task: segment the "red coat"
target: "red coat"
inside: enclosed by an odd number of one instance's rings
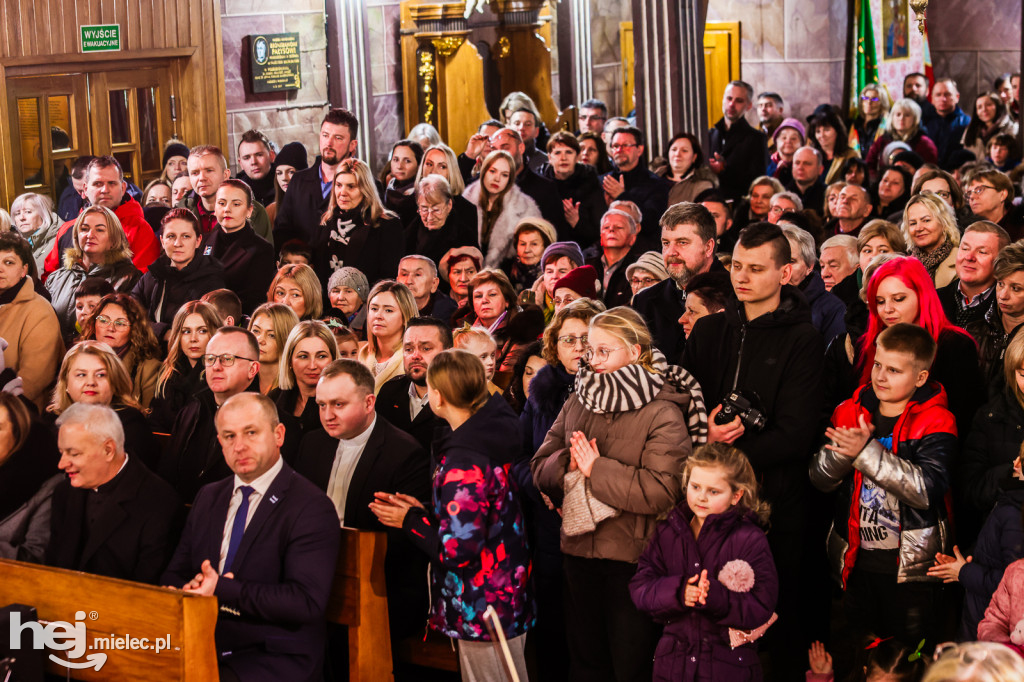
[[[139,271],[144,273],[160,254],[160,245],[152,227],[145,221],[141,205],[133,198],[128,198],[114,210],[126,235],[133,254],[132,262]],[[62,255],[64,250],[72,246],[72,228],[76,220],[69,220],[60,227],[52,249],[45,259],[43,275],[48,275],[63,265]]]

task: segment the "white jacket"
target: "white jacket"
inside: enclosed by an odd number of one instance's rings
[[[484,267],[498,268],[504,259],[515,256],[515,246],[513,240],[516,227],[523,218],[541,218],[541,213],[534,200],[513,184],[503,201],[503,208],[491,232],[489,242],[484,253]],[[461,195],[477,207],[478,223],[478,238],[482,248],[485,244],[482,236],[483,212],[480,206],[480,197],[481,191],[479,179],[468,186]]]

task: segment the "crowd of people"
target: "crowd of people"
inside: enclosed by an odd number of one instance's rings
[[[647,149],[644,132],[594,99],[580,105],[579,132],[547,130],[529,96],[512,92],[460,152],[449,148],[430,125],[415,126],[376,174],[359,156],[356,116],[337,107],[323,117],[315,159],[297,141],[278,147],[256,129],[240,137],[235,178],[221,148],[167,143],[162,175],[139,190],[112,156],[81,157],[59,201],[26,192],[0,218],[0,556],[217,596],[220,606],[216,637],[223,680],[343,679],[339,636],[324,623],[342,526],[387,532],[386,581],[392,642],[433,631],[456,641],[463,680],[502,680],[509,665],[521,680],[1010,680],[1024,676],[1024,333],[1024,209],[1021,205],[1018,76],[1006,76],[964,112],[955,82],[911,73],[895,103],[877,83],[863,89],[855,117],[824,103],[803,121],[787,115],[782,96],[730,82],[706,151],[696,131],[680,132],[664,150]],[[395,654],[396,678],[418,680],[416,670]],[[502,656],[492,644],[496,621],[508,642]]]

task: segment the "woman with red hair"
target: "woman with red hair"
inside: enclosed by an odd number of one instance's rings
[[[986,389],[974,340],[962,329],[951,324],[944,313],[933,282],[923,264],[913,257],[896,257],[882,264],[871,275],[865,291],[869,314],[867,329],[855,345],[855,356],[852,364],[834,370],[849,372],[849,382],[838,382],[844,385],[857,385],[869,382],[874,361],[876,338],[884,329],[898,323],[909,323],[923,327],[936,341],[938,348],[931,370],[931,377],[946,389],[950,410],[956,418],[959,434],[966,435],[975,412],[986,399]]]

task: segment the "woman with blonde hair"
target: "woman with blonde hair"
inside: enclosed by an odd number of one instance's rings
[[[660,518],[681,500],[681,471],[693,445],[706,440],[707,419],[700,390],[692,376],[680,367],[670,366],[652,345],[650,332],[640,315],[628,307],[616,307],[595,316],[589,322],[586,354],[576,374],[575,387],[531,462],[534,483],[562,512],[562,548],[566,580],[565,611],[571,667],[582,678],[604,679],[609,669],[632,671],[634,679],[650,679],[659,628],[631,603],[628,586],[636,571],[638,559]]]
[[[279,269],[268,291],[268,303],[282,303],[292,308],[300,320],[319,319],[323,314],[323,286],[312,267],[303,263],[284,265]]]
[[[516,415],[500,395],[488,395],[484,370],[479,360],[463,350],[443,350],[432,360],[427,371],[428,396],[432,413],[449,424],[452,430],[433,444],[437,467],[433,477],[432,505],[428,510],[412,496],[379,491],[370,507],[385,526],[398,529],[432,558],[432,601],[428,627],[457,641],[463,681],[504,679],[504,665],[491,640],[482,605],[493,607],[505,635],[512,663],[521,681],[528,679],[524,651],[526,632],[536,623],[529,578],[530,566],[523,515],[509,470],[519,454],[519,433]]]
[[[67,337],[73,335],[75,320],[75,289],[88,277],[99,277],[108,280],[117,292],[130,293],[142,274],[132,263],[132,254],[127,237],[116,215],[105,207],[98,205],[85,208],[79,215],[72,228],[73,246],[64,253],[63,267],[50,274],[46,281],[46,287],[51,296],[51,302],[60,320],[63,334]]]
[[[885,165],[886,160],[882,158],[884,149],[892,142],[897,141],[905,142],[926,164],[938,164],[938,154],[936,145],[924,132],[921,126],[922,112],[920,105],[912,99],[902,97],[893,104],[888,116],[884,133],[878,136],[870,148],[865,158],[870,173],[876,176],[880,167]]]
[[[951,206],[937,195],[930,193],[921,193],[910,198],[903,210],[903,235],[909,247],[909,254],[922,262],[935,284],[936,288],[944,287],[956,277],[955,267],[956,255],[961,236]]]
[[[38,271],[43,272],[45,257],[52,249],[62,222],[54,210],[52,200],[48,196],[30,192],[17,196],[11,206],[12,227],[29,242]]]
[[[507,151],[494,150],[482,162],[479,179],[467,187],[464,193],[465,198],[477,207],[479,244],[485,258],[485,267],[498,267],[504,259],[515,255],[515,246],[512,242],[516,226],[525,217],[541,218],[541,213],[534,200],[519,189],[515,182],[518,168],[514,159]]]
[[[927,670],[921,682],[1018,682],[1024,678],[1024,662],[1019,653],[1001,643],[991,642],[977,642],[951,643],[938,646],[935,655],[935,661]]]
[[[166,431],[170,429],[178,412],[193,395],[205,385],[203,379],[204,365],[202,361],[209,340],[221,325],[221,320],[216,308],[210,304],[199,301],[190,301],[181,307],[175,315],[171,324],[167,355],[162,364],[156,384],[155,395],[151,403],[150,421],[157,430]]]
[[[404,374],[402,344],[405,330],[409,320],[419,313],[412,293],[405,285],[392,280],[384,280],[377,283],[371,290],[367,299],[367,309],[366,326],[367,342],[360,351],[357,359],[370,369],[375,378],[375,394],[388,379]]]
[[[304,434],[321,427],[315,395],[317,383],[324,368],[339,356],[335,337],[327,325],[318,320],[307,320],[298,323],[291,331],[284,346],[279,367],[279,389],[270,396],[274,399],[280,421],[286,428],[285,441],[280,451],[287,461],[292,461],[297,452]]]
[[[260,368],[259,372],[260,392],[266,396],[279,387],[279,368],[283,347],[292,330],[300,321],[294,310],[283,303],[265,303],[258,307],[251,316],[248,329],[255,335],[258,344]]]
[[[862,155],[866,154],[883,130],[882,124],[888,114],[890,102],[887,92],[878,83],[869,83],[863,87],[860,93],[859,109],[857,117],[852,121],[849,130],[849,147]]]
[[[48,420],[54,420],[75,402],[110,406],[117,414],[125,431],[125,448],[130,456],[138,456],[150,469],[155,471],[160,450],[144,414],[144,408],[134,394],[131,377],[121,360],[107,344],[92,340],[86,340],[78,343],[68,351],[61,366],[51,402],[43,417]]]
[[[321,218],[320,225],[314,228],[309,244],[314,255],[313,267],[320,282],[327,282],[334,271],[344,266],[350,266],[359,269],[371,283],[396,274],[403,251],[404,240],[402,223],[398,216],[386,209],[378,196],[373,176],[365,162],[349,157],[340,163],[332,182],[328,207]]]

